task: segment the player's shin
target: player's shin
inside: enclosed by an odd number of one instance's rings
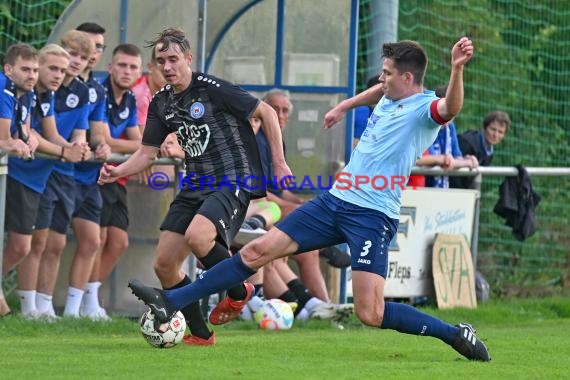
[[[200,275],[196,281],[181,288],[168,291],[165,292],[165,298],[174,306],[179,310],[190,304],[212,294],[220,292],[241,283],[256,272],[244,264],[238,251],[234,256],[220,262],[210,269]]]

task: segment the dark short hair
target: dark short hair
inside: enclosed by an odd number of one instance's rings
[[[428,59],[424,49],[418,42],[409,40],[404,40],[396,43],[387,43],[383,44],[382,53],[383,58],[393,59],[395,68],[401,73],[410,72],[414,75],[414,83],[421,86],[423,83],[428,63]]]
[[[380,83],[379,80],[379,75],[377,75],[370,77],[367,81],[367,83],[366,88],[368,89]]]
[[[6,51],[4,58],[4,64],[8,64],[14,66],[18,58],[21,58],[25,60],[38,60],[38,53],[36,49],[30,45],[21,43],[10,45]]]
[[[124,43],[126,44],[120,44],[115,47],[112,53],[112,56],[114,56],[118,53],[126,54],[126,55],[138,57],[142,57],[142,53],[141,51],[136,45],[128,43]]]
[[[440,98],[444,98],[446,96],[447,88],[449,86],[445,85],[441,85],[437,87],[436,87],[435,91],[435,95]]]
[[[179,28],[174,27],[170,27],[157,34],[155,40],[146,41],[145,47],[154,49],[158,44],[163,44],[159,51],[164,51],[168,49],[171,43],[177,44],[179,47],[182,53],[186,54],[186,53],[190,52],[190,44],[183,30]]]
[[[483,121],[483,129],[486,129],[491,123],[496,122],[504,126],[505,126],[505,134],[509,130],[511,123],[510,117],[507,112],[502,111],[498,110],[494,110],[496,111],[489,112],[485,117]]]
[[[93,22],[85,22],[76,27],[76,30],[86,32],[92,34],[103,34],[106,32],[105,28],[98,24]]]

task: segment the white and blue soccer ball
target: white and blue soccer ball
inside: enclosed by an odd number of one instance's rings
[[[182,341],[186,328],[186,322],[183,314],[179,311],[167,322],[161,324],[155,321],[155,317],[150,309],[141,316],[140,323],[141,332],[145,340],[152,346],[158,348],[169,348],[173,347]]]
[[[255,319],[262,330],[284,330],[289,329],[293,326],[294,316],[293,311],[290,305],[285,301],[278,299],[270,299],[265,301],[263,305],[255,314]]]

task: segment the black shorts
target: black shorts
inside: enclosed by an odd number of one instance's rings
[[[184,235],[190,223],[196,214],[200,214],[207,218],[216,226],[217,232],[217,240],[224,244],[228,248],[239,230],[244,220],[251,197],[251,193],[238,189],[236,197],[236,191],[229,188],[224,188],[220,190],[206,190],[202,191],[194,190],[181,190],[171,204],[168,212],[160,228],[162,230],[166,230],[178,233]]]
[[[6,199],[5,222],[5,230],[25,235],[31,235],[33,231],[41,196],[41,194],[29,188],[18,181],[8,176],[6,184]]]
[[[127,192],[125,187],[117,183],[111,183],[100,186],[100,191],[103,202],[100,227],[116,227],[125,231],[127,231],[129,224],[127,201]]]

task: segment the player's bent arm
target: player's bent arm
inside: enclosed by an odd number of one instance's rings
[[[11,123],[11,119],[4,118],[0,118],[0,142],[2,142],[6,145],[7,141],[11,139],[10,130]]]
[[[73,145],[60,135],[57,129],[55,118],[54,116],[48,116],[41,119],[42,136],[48,141],[57,145],[65,147],[70,147]]]
[[[31,117],[28,115],[25,127],[26,131],[28,137],[27,144],[29,147],[31,152],[35,152],[37,150],[39,143],[36,134],[32,134],[30,125],[31,121]]]
[[[439,166],[443,165],[444,160],[444,156],[442,155],[427,155],[421,157],[416,161],[416,165],[419,166]]]
[[[445,97],[438,102],[437,106],[437,110],[442,119],[446,120],[450,120],[459,114],[463,105],[464,97],[463,70],[466,63],[471,59],[473,52],[473,46],[471,40],[466,37],[462,37],[452,48],[451,71],[450,78]]]
[[[261,127],[269,143],[272,155],[272,159],[274,166],[276,166],[285,164],[285,159],[283,149],[282,136],[276,112],[273,108],[263,101],[261,101],[252,116],[261,119]]]
[[[382,84],[378,84],[350,98],[343,100],[334,107],[325,115],[323,127],[326,128],[330,128],[341,120],[344,116],[346,112],[359,106],[377,104],[383,95]]]
[[[11,152],[15,153],[19,157],[25,157],[29,156],[30,150],[29,146],[23,141],[21,139],[13,138],[10,134],[11,119],[4,118],[0,118],[0,149],[7,152]]]
[[[87,144],[87,135],[86,130],[80,129],[74,129],[72,133],[71,139],[72,144],[74,143]]]
[[[113,174],[116,176],[121,177],[133,175],[138,173],[150,167],[157,156],[160,148],[156,147],[147,145],[140,145],[138,149],[123,163],[116,167]]]
[[[304,199],[301,198],[296,196],[296,195],[289,190],[283,190],[282,194],[281,192],[281,197],[286,201],[290,202],[297,205],[304,203]]]
[[[132,127],[126,128],[125,132],[127,139],[113,138],[110,134],[108,129],[106,130],[105,137],[106,141],[111,148],[113,153],[130,154],[136,151],[140,147],[141,143],[141,135],[138,126],[136,127]]]
[[[473,156],[465,157],[458,157],[454,158],[454,168],[461,168],[465,167],[470,168],[476,168],[478,167],[478,163],[477,161],[472,159]]]
[[[99,121],[90,121],[90,142],[92,146],[98,146],[106,143],[105,135],[105,131],[107,127],[106,123]]]
[[[60,156],[62,150],[62,146],[54,143],[47,139],[42,136],[33,129],[30,133],[35,135],[39,142],[38,148],[37,150],[42,153],[48,154],[56,157]]]

